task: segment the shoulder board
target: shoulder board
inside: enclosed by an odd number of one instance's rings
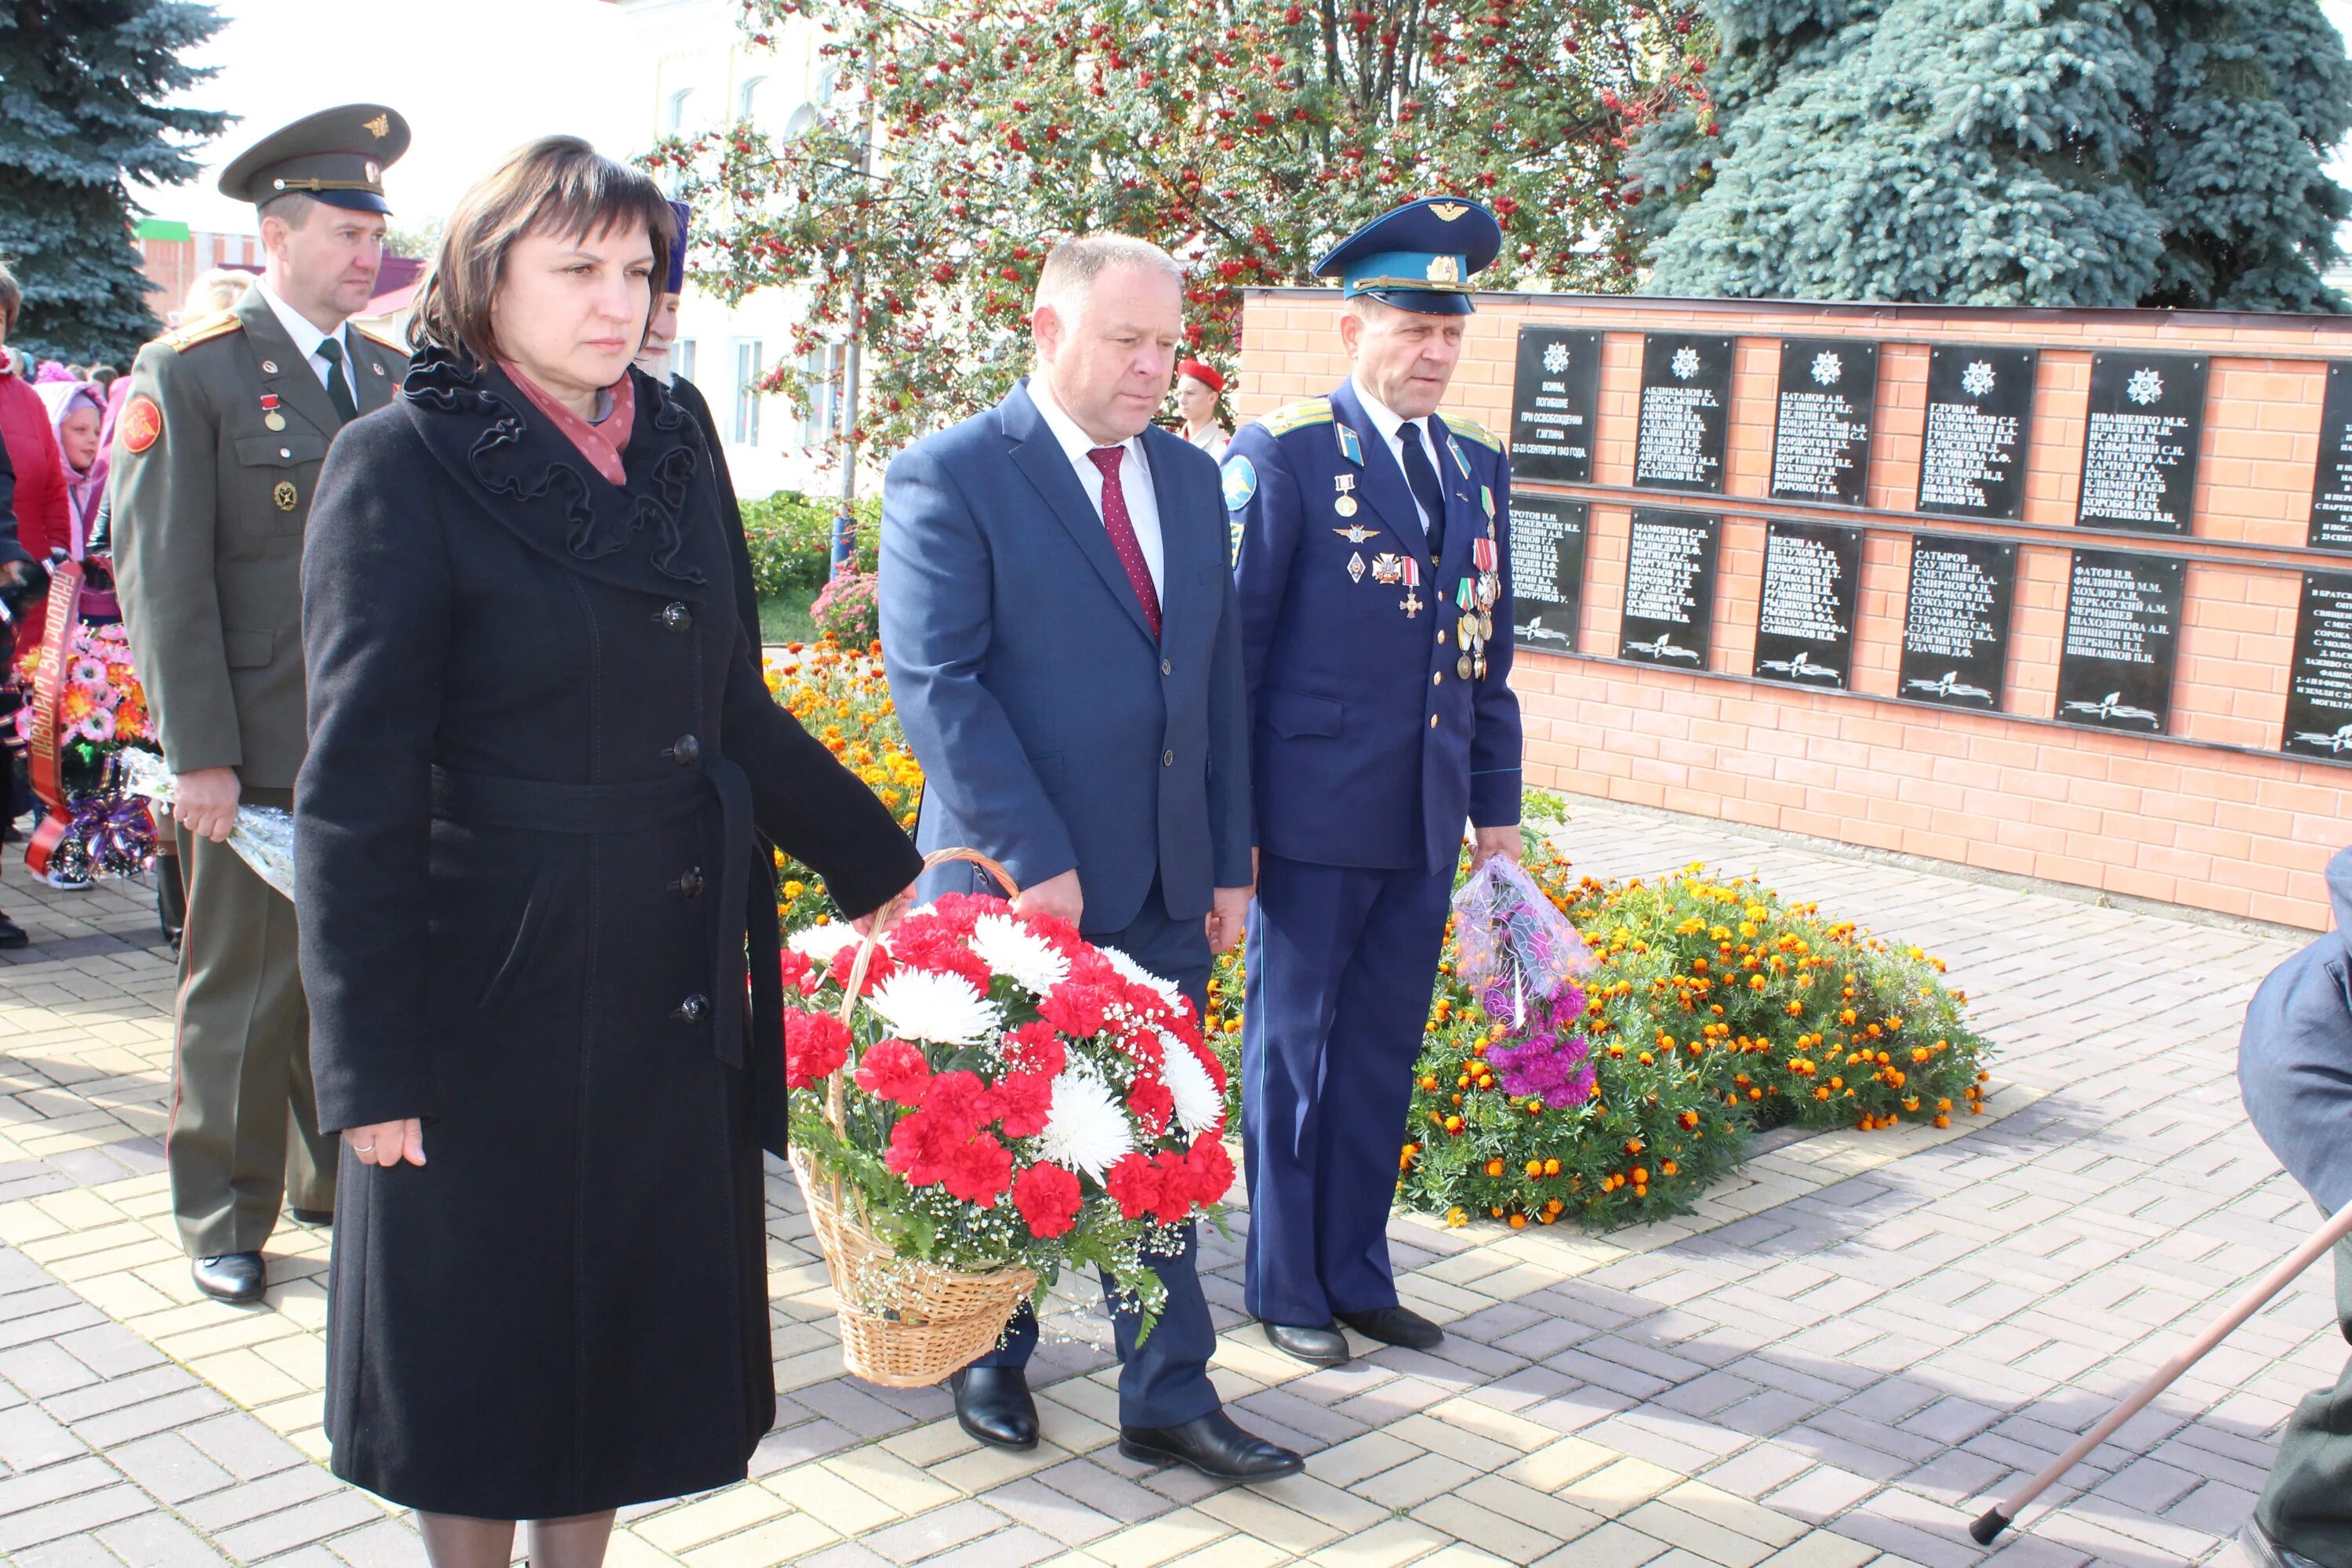
[[[184,324],[165,337],[163,342],[176,352],[184,352],[194,346],[242,330],[242,319],[233,311],[223,311],[202,317]]]
[[[1449,431],[1497,452],[1503,452],[1505,446],[1503,439],[1474,419],[1460,415],[1444,414],[1441,416]]]
[[[1317,397],[1286,405],[1261,416],[1261,421],[1271,434],[1278,437],[1294,430],[1331,421],[1333,415],[1328,397]]]
[[[354,321],[349,322],[352,330],[376,344],[405,358],[408,354],[408,350],[385,333]]]

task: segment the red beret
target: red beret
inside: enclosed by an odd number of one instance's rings
[[[1225,390],[1225,379],[1207,363],[1195,358],[1180,361],[1176,367],[1177,374],[1192,376],[1221,394]]]

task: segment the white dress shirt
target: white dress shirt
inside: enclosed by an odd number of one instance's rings
[[[1369,392],[1360,380],[1351,376],[1349,384],[1402,471],[1403,468],[1403,427],[1410,423],[1420,429],[1425,455],[1438,473],[1441,491],[1444,482],[1443,468],[1437,458],[1439,447],[1427,418],[1408,422]],[[1408,494],[1412,496],[1426,536],[1432,521],[1408,481]]]
[[[1156,593],[1164,599],[1164,544],[1155,495],[1140,434],[1121,443],[1123,453],[1118,471],[1129,521]],[[1060,406],[1043,380],[1033,375],[1026,384],[1032,398],[1074,469],[1099,519],[1102,515],[1104,474],[1088,454],[1097,446]]]
[[[352,355],[347,324],[339,323],[332,333],[323,331],[273,292],[264,281],[257,278],[253,287],[267,302],[323,387],[328,384],[329,362],[315,353],[320,343],[332,337],[343,350],[343,374],[356,400],[356,382],[352,379],[355,363]]]

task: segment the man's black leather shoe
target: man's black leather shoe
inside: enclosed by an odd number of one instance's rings
[[[969,1435],[986,1445],[1013,1451],[1033,1450],[1038,1442],[1038,1415],[1022,1367],[971,1367],[952,1374],[948,1382],[954,1397],[959,1426]]]
[[[267,1279],[261,1252],[253,1251],[195,1258],[192,1262],[192,1276],[196,1285],[208,1298],[233,1304],[248,1304],[262,1299]]]
[[[4,915],[0,915],[0,949],[22,949],[29,944],[29,934],[19,925]]]
[[[1303,1327],[1267,1322],[1263,1325],[1266,1337],[1275,1348],[1297,1360],[1319,1368],[1342,1364],[1350,1358],[1345,1337],[1334,1326]]]
[[[333,1211],[330,1209],[309,1209],[298,1207],[289,1207],[288,1215],[298,1223],[307,1226],[320,1227],[331,1226],[333,1222]]]
[[[1242,1430],[1220,1409],[1182,1425],[1165,1428],[1121,1427],[1118,1447],[1124,1457],[1142,1463],[1181,1463],[1213,1479],[1244,1482],[1272,1479],[1298,1473],[1305,1464],[1300,1455]]]
[[[1386,1343],[1419,1351],[1432,1351],[1444,1341],[1444,1331],[1435,1324],[1412,1310],[1397,1305],[1355,1313],[1338,1313],[1338,1321],[1369,1338]]]
[[[2260,1568],[2322,1568],[2315,1560],[2283,1545],[2263,1530],[2257,1521],[2250,1518],[2239,1532],[2237,1540],[2248,1557]]]

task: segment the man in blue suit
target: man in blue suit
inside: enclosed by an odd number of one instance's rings
[[[910,446],[887,470],[880,544],[879,622],[887,674],[908,741],[926,773],[919,845],[974,847],[1003,863],[1023,889],[1021,907],[1060,918],[1177,984],[1203,1014],[1213,952],[1240,941],[1252,887],[1249,780],[1240,628],[1213,461],[1150,423],[1168,394],[1181,329],[1181,274],[1171,258],[1143,241],[1107,235],[1057,246],[1042,267],[1034,314],[1035,372],[993,410]],[[1114,1312],[1120,1359],[1121,1453],[1143,1462],[1181,1461],[1217,1479],[1256,1480],[1297,1472],[1300,1456],[1242,1431],[1224,1414],[1205,1370],[1215,1342],[1188,1229],[1179,1252],[1150,1259],[1168,1292],[1163,1314],[1140,1347],[1132,1311]],[[1025,1307],[1001,1347],[951,1380],[961,1423],[976,1439],[1016,1450],[1035,1446],[1038,1422],[1024,1373],[1037,1334]],[[971,868],[959,864],[926,878],[923,897],[972,888]]]
[[[1339,329],[1354,371],[1330,395],[1287,406],[1235,435],[1223,467],[1251,695],[1259,881],[1248,937],[1243,1097],[1250,1216],[1245,1302],[1277,1349],[1317,1366],[1349,1358],[1342,1323],[1374,1340],[1428,1350],[1443,1340],[1438,1327],[1398,1302],[1384,1230],[1465,823],[1475,825],[1475,858],[1518,855],[1520,721],[1507,679],[1512,656],[1507,529],[1510,474],[1500,442],[1474,421],[1435,414],[1461,353],[1471,276],[1493,259],[1501,241],[1496,219],[1475,203],[1432,197],[1407,205],[1359,231],[1318,264],[1318,275],[1342,275],[1349,303]]]

